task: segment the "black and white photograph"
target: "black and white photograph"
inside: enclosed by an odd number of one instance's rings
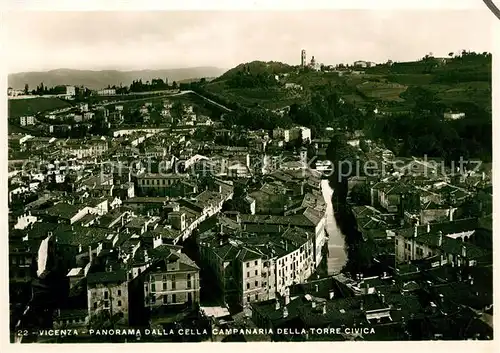
[[[14,11],[5,15],[5,55],[8,59],[7,100],[8,174],[5,178],[8,202],[8,282],[8,327],[11,344],[226,342],[493,341],[493,173],[492,80],[493,27],[500,21],[488,0],[474,8],[281,10],[43,11]]]

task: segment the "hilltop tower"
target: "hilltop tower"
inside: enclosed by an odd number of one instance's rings
[[[301,54],[301,66],[304,67],[306,66],[306,50],[304,49],[302,49]]]

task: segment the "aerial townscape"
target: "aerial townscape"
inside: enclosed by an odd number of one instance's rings
[[[128,81],[103,83],[107,74],[79,83],[77,71],[64,70],[65,84],[28,83],[28,74],[10,84],[8,121],[9,287],[11,341],[26,343],[137,342],[364,341],[445,340],[489,340],[493,339],[492,170],[491,54],[462,50],[441,58],[429,53],[412,61],[323,63],[299,46],[295,63],[251,61],[212,77],[214,71],[177,79],[135,77]]]

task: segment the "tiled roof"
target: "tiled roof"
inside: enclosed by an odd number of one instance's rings
[[[119,283],[127,281],[127,275],[126,271],[122,269],[118,269],[110,272],[100,272],[88,273],[87,278],[87,282],[89,285],[96,284],[115,283]]]

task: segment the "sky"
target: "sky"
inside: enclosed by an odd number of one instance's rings
[[[241,63],[256,60],[285,62],[289,64],[299,64],[301,48],[306,50],[308,59],[314,54],[317,62],[328,64],[351,63],[357,60],[366,60],[378,62],[416,60],[431,52],[436,56],[447,56],[449,52],[457,52],[463,49],[492,52],[492,21],[498,21],[487,9],[478,10],[368,10],[284,11],[249,11],[227,12],[203,11],[97,12],[13,12],[4,17],[7,38],[4,43],[9,72],[44,71],[60,68],[101,70],[106,69],[128,70],[180,68],[202,66],[212,66],[228,69]]]

